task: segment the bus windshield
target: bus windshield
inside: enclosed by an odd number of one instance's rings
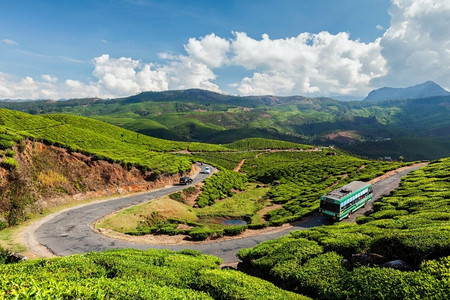
[[[323,201],[320,201],[320,208],[324,209],[325,210],[337,213],[341,212],[340,211],[340,205],[338,204],[332,203],[325,200],[321,200]]]

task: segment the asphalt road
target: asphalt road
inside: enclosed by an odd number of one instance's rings
[[[35,232],[36,240],[56,255],[62,256],[93,251],[97,252],[108,249],[128,248],[143,249],[164,249],[179,250],[188,248],[198,250],[205,254],[215,255],[222,258],[226,264],[238,261],[235,255],[239,249],[253,247],[261,242],[283,236],[294,230],[304,229],[331,223],[329,219],[323,216],[315,215],[295,224],[291,227],[274,233],[265,234],[222,241],[198,244],[180,245],[157,245],[141,244],[114,239],[93,231],[90,226],[95,221],[118,210],[169,194],[185,188],[185,186],[174,186],[137,195],[122,197],[71,209],[57,215],[41,225]],[[416,167],[400,173],[374,184],[374,201],[398,187],[401,178],[409,172],[418,168]],[[201,181],[210,175],[200,174],[194,178],[194,183]],[[357,211],[352,217],[353,219],[364,212]]]

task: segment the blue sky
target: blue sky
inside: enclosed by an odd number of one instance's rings
[[[423,64],[424,59],[435,61],[438,66],[448,57],[448,5],[445,0],[432,0],[437,6],[424,14],[414,5],[431,5],[424,0],[378,0],[232,1],[151,1],[147,0],[87,1],[35,1],[9,0],[0,2],[0,98],[57,98],[95,96],[106,97],[124,96],[149,89],[160,90],[196,87],[234,94],[269,94],[290,95],[294,94],[356,97],[365,95],[371,89],[390,83],[400,85],[414,84],[427,80],[434,80],[445,87],[449,87],[449,82],[444,82],[449,70],[431,72],[430,66]],[[417,22],[405,34],[399,38],[402,25]],[[414,42],[422,33],[429,39],[426,43]],[[444,48],[441,53],[432,53],[438,45]],[[407,76],[428,69],[427,74]],[[432,35],[439,30],[444,36]],[[397,52],[407,48],[403,54]]]

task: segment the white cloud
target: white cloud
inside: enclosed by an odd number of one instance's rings
[[[303,33],[295,37],[283,39],[272,39],[267,35],[263,35],[261,40],[256,40],[243,33],[237,32],[231,45],[234,55],[231,59],[232,63],[243,66],[250,70],[256,70],[251,79],[247,77],[242,80],[238,89],[241,94],[315,94],[319,95],[340,94],[346,94],[363,90],[370,90],[370,84],[371,80],[386,74],[385,62],[380,53],[379,39],[372,43],[364,43],[350,39],[348,33],[339,33],[335,35],[323,31],[317,34]]]
[[[391,85],[404,86],[419,83],[428,80],[433,80],[450,89],[450,69],[446,66],[450,66],[450,1],[444,0],[393,0],[389,13],[391,17],[391,25],[381,39],[382,53],[386,59],[390,68],[389,75],[381,81]]]
[[[0,40],[0,41],[6,44],[15,46],[19,45],[18,42],[15,41],[10,39],[4,39]]]
[[[216,76],[208,66],[201,62],[196,61],[196,60],[186,56],[180,56],[175,58],[169,63],[161,67],[161,70],[165,72],[167,75],[168,84],[170,89],[177,89],[198,88],[221,92],[218,86],[211,81],[216,80]]]
[[[189,39],[188,43],[184,47],[190,58],[194,60],[202,63],[209,67],[216,68],[222,66],[227,60],[227,53],[229,49],[230,45],[229,41],[223,38],[218,37],[213,33],[203,37],[198,40],[194,38]]]
[[[43,75],[41,75],[42,79],[44,79],[44,80],[49,82],[54,83],[58,81],[58,78],[47,74]]]
[[[378,24],[376,25],[376,29],[380,30],[384,30],[384,27]]]
[[[0,72],[0,98],[36,98],[111,97],[125,96],[145,91],[160,91],[172,89],[200,88],[222,92],[216,81],[218,69],[226,72],[229,67],[238,67],[233,70],[234,78],[225,85],[231,93],[252,94],[299,94],[311,96],[324,95],[350,95],[362,96],[372,89],[383,85],[396,86],[406,86],[433,79],[446,88],[450,88],[450,22],[450,0],[393,0],[390,10],[391,24],[381,37],[367,44],[350,38],[350,34],[344,32],[333,34],[325,31],[318,33],[302,33],[293,37],[273,39],[264,33],[260,39],[251,38],[244,32],[233,32],[232,38],[223,38],[212,33],[202,37],[189,39],[184,46],[185,53],[159,53],[159,62],[145,62],[127,57],[114,58],[106,54],[96,57],[90,62],[93,66],[93,79],[87,83],[67,78],[62,80],[47,74],[41,76],[39,81],[30,77],[19,78]],[[235,74],[239,68],[246,68],[247,76]],[[0,42],[15,45],[14,41],[5,39]],[[377,25],[378,30],[384,30],[383,26]]]
[[[118,59],[110,58],[107,54],[94,58],[93,62],[95,66],[93,74],[99,81],[89,84],[95,87],[102,92],[103,95],[108,95],[108,97],[132,95],[139,92],[151,90],[156,91],[166,90],[168,87],[165,73],[163,71],[155,70],[153,64],[142,64],[140,61],[129,58],[122,57]]]

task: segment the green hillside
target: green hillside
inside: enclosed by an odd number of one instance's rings
[[[239,150],[247,150],[254,149],[252,150],[271,149],[298,149],[296,150],[303,149],[307,149],[313,147],[301,144],[290,142],[260,138],[248,138],[224,145],[228,148]]]
[[[359,224],[340,223],[330,226],[321,226],[309,230],[295,231],[286,237],[262,243],[251,249],[242,249],[238,255],[248,264],[263,274],[270,274],[271,280],[279,286],[320,299],[448,299],[450,295],[450,222],[450,192],[448,179],[450,178],[450,158],[445,158],[413,172],[402,181],[401,186],[390,195],[373,204],[376,211],[366,217],[361,217],[357,220]],[[406,271],[380,267],[380,265],[393,260],[403,260],[408,266]],[[371,253],[372,260],[362,258],[356,260],[365,253]]]
[[[394,151],[390,145],[379,143],[374,147],[370,142],[397,138],[414,137],[419,146],[425,142],[427,138],[434,138],[448,140],[450,124],[448,116],[450,112],[450,96],[445,96],[420,99],[377,102],[359,101],[344,102],[326,98],[260,96],[256,97],[243,97],[224,95],[202,90],[186,90],[184,91],[148,92],[129,97],[109,100],[93,99],[79,99],[63,101],[0,102],[0,106],[35,114],[56,113],[65,113],[91,117],[147,135],[171,140],[205,142],[221,144],[230,143],[242,139],[256,137],[283,140],[297,143],[346,145],[350,143],[354,152],[371,156],[398,156],[398,151]],[[432,154],[422,147],[411,147],[408,153],[402,153],[404,157],[424,157],[428,159],[446,156],[445,151],[437,147]],[[363,149],[357,147],[359,142],[369,142],[362,145]]]
[[[13,132],[21,136],[43,141],[47,143],[61,146],[70,150],[85,153],[96,156],[97,158],[136,166],[146,170],[152,170],[172,174],[190,170],[192,161],[187,157],[173,154],[166,152],[186,150],[188,143],[182,142],[169,141],[143,135],[102,122],[87,118],[69,115],[55,114],[36,116],[0,108],[0,130],[4,132]],[[231,151],[229,149],[215,145],[201,144],[193,145],[197,151],[216,151],[220,150]]]

